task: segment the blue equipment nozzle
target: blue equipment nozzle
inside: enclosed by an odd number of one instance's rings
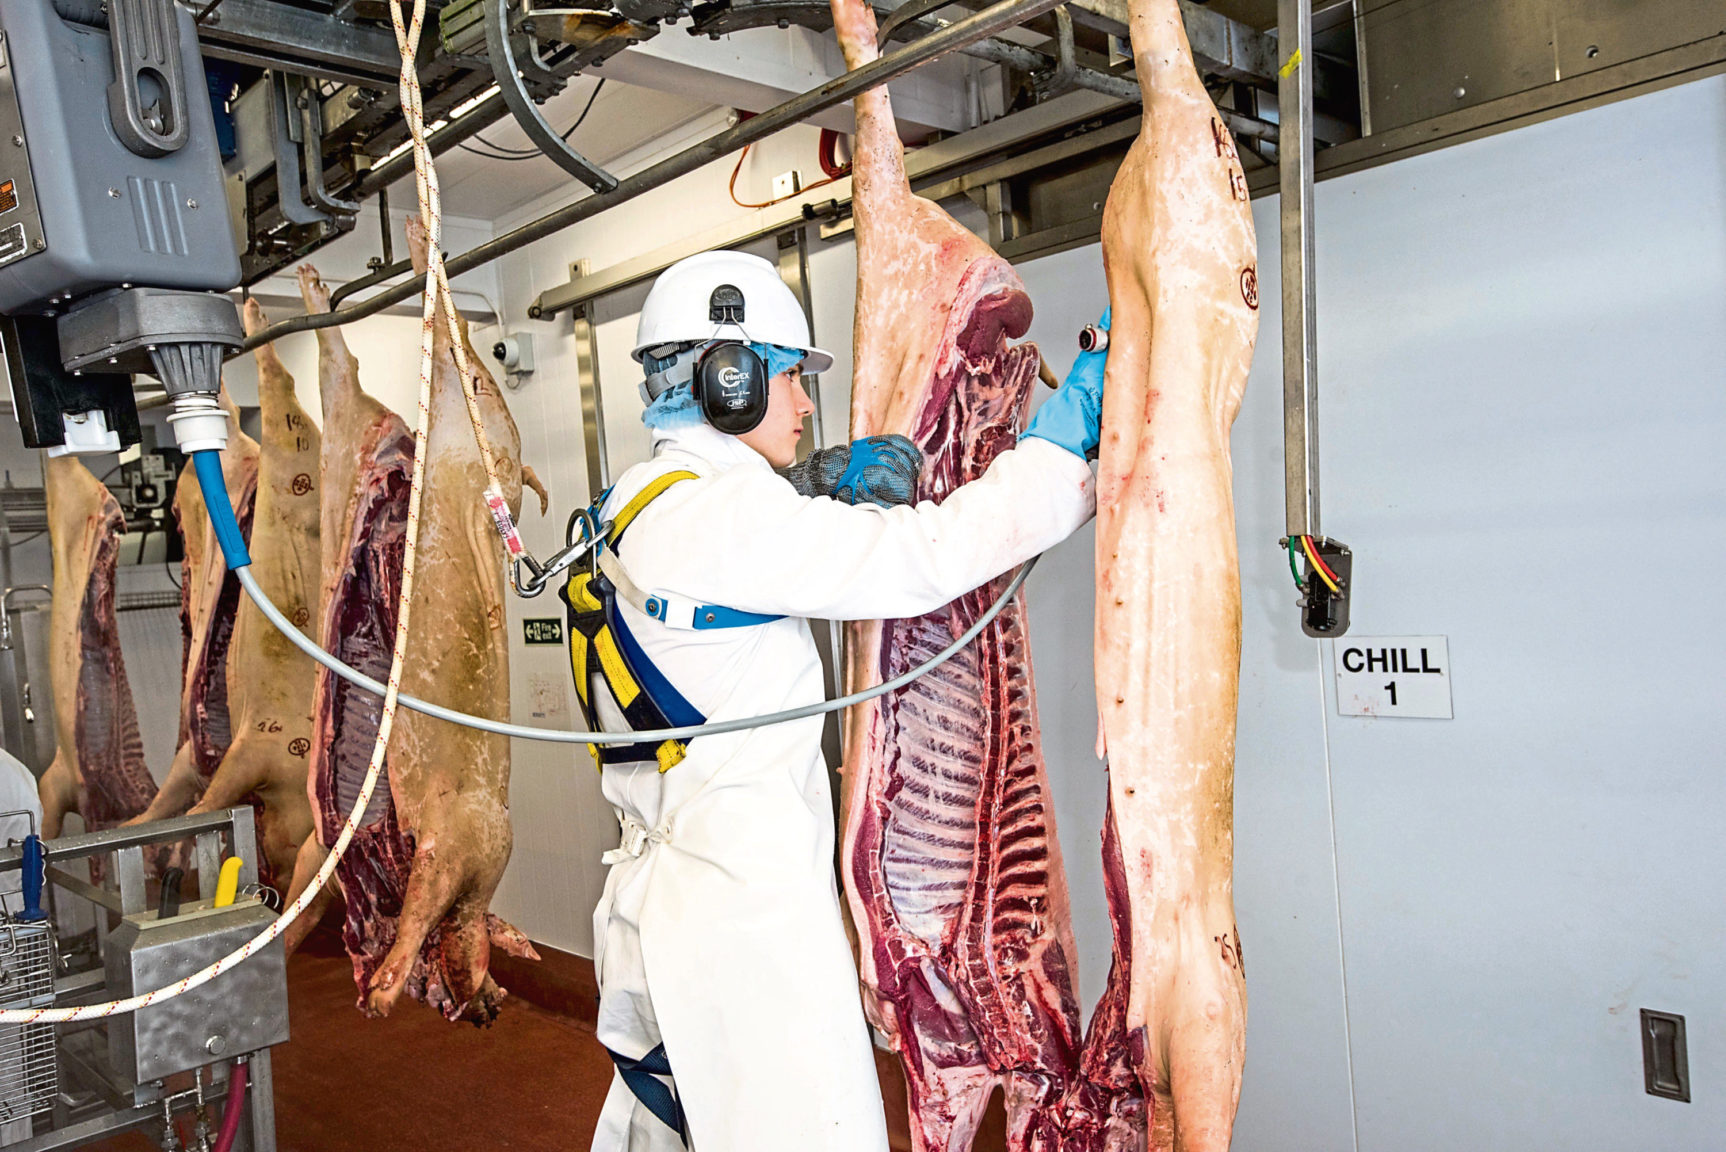
[[[195,471],[216,538],[229,570],[236,570],[250,565],[251,560],[226,489],[221,464],[220,452],[214,449],[200,449],[192,453]]]

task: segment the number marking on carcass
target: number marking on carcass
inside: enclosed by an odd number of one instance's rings
[[[1230,161],[1239,159],[1231,136],[1226,127],[1220,119],[1214,117],[1211,122],[1211,128],[1217,156],[1222,157],[1226,156]]]

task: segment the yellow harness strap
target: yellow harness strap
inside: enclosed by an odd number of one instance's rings
[[[591,727],[598,728],[591,692],[590,678],[596,671],[605,681],[627,719],[640,730],[670,726],[631,671],[606,618],[607,604],[594,592],[592,570],[576,570],[566,585],[563,596],[571,611],[570,650],[572,672],[581,705]],[[699,478],[695,472],[680,469],[655,478],[617,512],[607,533],[605,547],[615,548],[625,530],[652,501],[680,481]],[[682,741],[667,740],[660,743],[655,753],[661,773],[683,760],[687,749]],[[597,769],[604,765],[602,745],[588,744]]]

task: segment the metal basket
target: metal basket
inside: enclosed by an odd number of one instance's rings
[[[56,1036],[53,1024],[0,1024],[0,1124],[49,1110],[58,1088]],[[47,923],[19,923],[8,915],[0,916],[0,1008],[11,1009],[54,1005],[55,943]]]

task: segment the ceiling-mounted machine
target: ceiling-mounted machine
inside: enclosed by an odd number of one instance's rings
[[[234,304],[224,294],[240,281],[194,18],[168,0],[42,0],[0,5],[0,334],[17,416],[27,445],[59,454],[115,451],[140,439],[129,374],[148,373],[159,379],[175,402],[174,424],[181,437],[208,438],[226,421],[216,403],[221,363],[244,339]]]

